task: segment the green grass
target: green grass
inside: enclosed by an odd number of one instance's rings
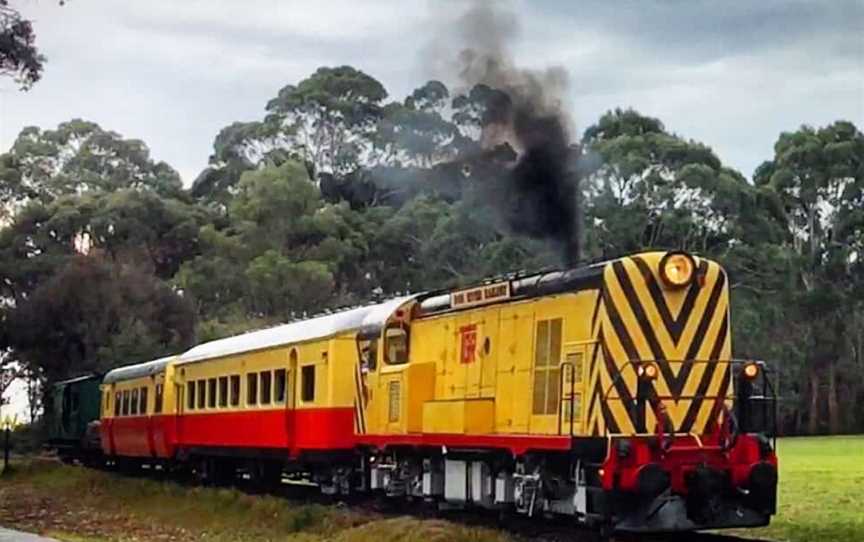
[[[379,542],[505,542],[509,540],[505,534],[488,529],[464,526],[448,522],[407,517],[383,518],[376,514],[341,507],[299,502],[273,496],[251,495],[235,490],[183,486],[177,483],[130,477],[43,461],[20,464],[9,476],[0,478],[0,524],[27,531],[42,533],[67,542],[149,541],[154,540],[206,540],[214,542]],[[43,511],[34,517],[35,509]]]
[[[757,538],[795,542],[850,542],[864,541],[864,436],[836,436],[832,437],[801,437],[780,439],[778,443],[778,456],[780,467],[778,513],[769,527],[736,533]]]

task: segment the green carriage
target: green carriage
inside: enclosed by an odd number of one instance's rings
[[[102,379],[101,375],[88,375],[55,383],[52,387],[48,406],[49,434],[48,446],[56,451],[63,461],[86,460],[100,453],[98,422],[100,415],[100,386]]]

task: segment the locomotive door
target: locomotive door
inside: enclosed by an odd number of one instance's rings
[[[464,394],[466,398],[494,397],[495,393],[497,357],[498,349],[493,347],[493,343],[497,342],[499,322],[499,310],[486,310],[481,314],[469,315],[459,318],[457,328],[458,338],[457,364],[462,370],[464,377]]]
[[[457,335],[455,343],[457,347],[456,356],[456,389],[462,388],[462,396],[466,398],[478,398],[480,394],[480,383],[482,372],[482,360],[480,355],[479,344],[482,340],[484,324],[480,317],[469,313],[461,316],[457,320],[456,331]]]
[[[559,434],[565,434],[578,435],[583,433],[583,389],[587,380],[587,361],[597,341],[583,341],[564,344],[563,358],[560,369],[560,413]]]
[[[526,303],[503,304],[499,311],[499,321],[498,340],[493,342],[491,346],[493,352],[497,352],[496,366],[495,396],[502,399],[496,401],[496,423],[498,432],[507,433],[524,433],[528,431],[531,412],[530,382],[533,356],[533,336],[534,316],[533,305]]]

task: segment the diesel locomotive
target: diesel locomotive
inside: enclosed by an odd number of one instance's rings
[[[494,278],[466,288],[410,295],[201,344],[176,355],[115,369],[101,379],[98,436],[107,464],[186,470],[213,484],[231,483],[239,478],[272,485],[294,480],[315,483],[325,494],[375,493],[455,507],[481,507],[539,518],[554,515],[610,531],[662,532],[766,525],[775,512],[778,476],[773,426],[776,398],[766,363],[732,359],[728,276],[718,263],[682,252],[649,252],[572,269]]]

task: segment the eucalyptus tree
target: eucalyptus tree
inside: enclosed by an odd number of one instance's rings
[[[815,433],[822,429],[823,412],[827,410],[828,430],[836,433],[844,426],[840,405],[841,397],[852,397],[863,388],[860,367],[851,368],[852,347],[848,338],[860,333],[860,329],[853,329],[862,310],[862,259],[864,251],[864,135],[852,122],[839,121],[822,128],[802,127],[794,132],[781,134],[774,148],[774,158],[758,167],[754,179],[757,185],[772,190],[782,204],[781,222],[786,234],[786,246],[793,252],[796,263],[791,297],[800,319],[797,325],[805,355],[808,388],[799,392],[810,401],[805,409],[809,433]]]
[[[0,156],[0,200],[8,214],[27,202],[35,200],[47,203],[65,195],[129,189],[153,192],[163,196],[178,197],[183,193],[180,175],[166,163],[152,160],[147,146],[141,140],[125,139],[115,132],[105,130],[95,123],[76,119],[61,124],[54,130],[45,130],[35,127],[27,127],[22,130],[8,152]]]
[[[618,110],[604,115],[584,132],[580,170],[584,174],[583,187],[589,233],[589,250],[595,254],[616,255],[652,248],[675,248],[710,254],[723,254],[740,239],[741,231],[755,208],[757,197],[752,187],[740,173],[723,165],[711,149],[698,142],[687,140],[667,132],[660,120],[644,116],[632,110]]]

